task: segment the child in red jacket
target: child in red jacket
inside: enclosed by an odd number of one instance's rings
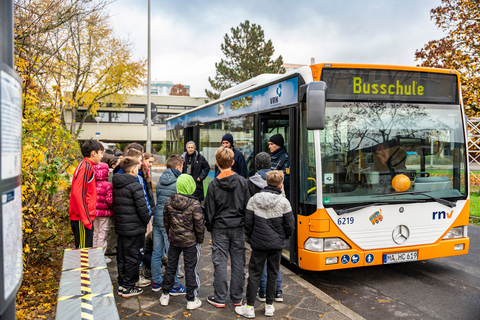
[[[93,238],[94,220],[96,212],[96,191],[93,167],[99,163],[104,153],[104,146],[100,142],[91,139],[82,144],[81,151],[84,158],[77,167],[74,173],[72,183],[69,210],[72,230],[74,234],[76,248],[84,248],[93,246]]]
[[[109,172],[109,165],[103,162],[101,162],[93,167],[95,175],[96,193],[97,193],[96,214],[94,221],[93,247],[102,247],[105,253],[107,246],[107,238],[110,226],[110,217],[113,216],[113,197],[112,193],[113,189],[112,183],[108,182]],[[106,257],[105,259],[107,263],[111,262],[110,258]]]

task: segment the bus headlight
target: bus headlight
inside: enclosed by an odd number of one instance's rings
[[[443,239],[450,239],[466,237],[467,231],[467,226],[462,226],[458,227],[455,227],[450,230]]]
[[[312,251],[322,252],[323,251],[330,251],[341,250],[352,249],[345,241],[340,238],[334,237],[336,238],[309,238],[305,241],[304,245],[304,249]]]
[[[305,242],[304,244],[304,248],[307,250],[320,252],[323,251],[324,245],[324,239],[322,238],[308,238]]]
[[[325,238],[324,249],[324,251],[329,251],[340,250],[351,249],[351,248],[345,241],[340,238]]]

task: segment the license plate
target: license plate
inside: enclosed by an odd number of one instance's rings
[[[398,263],[412,261],[417,261],[418,259],[418,251],[414,251],[410,252],[404,252],[400,253],[384,254],[383,257],[383,263],[385,264]]]

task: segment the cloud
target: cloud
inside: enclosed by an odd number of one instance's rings
[[[213,0],[207,1],[192,0],[187,2],[151,0],[151,9],[152,79],[165,80],[191,85],[191,96],[205,96],[204,89],[211,89],[207,79],[215,76],[215,63],[220,61],[223,55],[220,49],[225,34],[245,20],[261,25],[267,39],[271,39],[275,48],[274,58],[281,54],[285,63],[310,64],[310,58],[314,57],[317,63],[324,62],[366,63],[400,65],[415,65],[414,52],[430,40],[439,38],[443,36],[430,19],[430,10],[440,5],[441,0],[427,0],[419,1],[411,0],[397,1],[393,0],[339,1],[314,0],[308,1],[259,1],[247,0],[234,2]],[[128,38],[135,43],[135,55],[137,59],[147,57],[147,2],[120,0],[109,6],[116,33],[124,38]]]

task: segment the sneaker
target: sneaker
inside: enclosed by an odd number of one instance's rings
[[[265,316],[267,316],[272,317],[274,314],[275,309],[273,305],[274,304],[265,304]]]
[[[244,305],[235,307],[235,312],[238,314],[247,318],[255,318],[254,306],[247,306],[247,304]]]
[[[135,285],[138,287],[146,287],[150,285],[151,284],[151,280],[145,279],[142,275],[141,277],[140,275],[139,280]]]
[[[118,292],[117,292],[119,296],[122,296],[126,289],[127,288],[123,288],[125,287],[119,285],[118,290]]]
[[[168,306],[169,302],[170,295],[168,294],[162,293],[162,294],[159,300],[160,300],[160,304],[163,306]]]
[[[257,299],[262,302],[266,302],[266,292],[258,292],[257,295]]]
[[[156,282],[152,282],[152,290],[153,292],[157,292],[161,290],[162,288],[162,282],[158,283]]]
[[[202,304],[201,300],[196,297],[194,301],[187,301],[187,307],[185,307],[189,310],[192,310],[197,308],[201,306]]]
[[[236,306],[242,306],[243,302],[241,300],[240,302],[236,302],[235,304],[235,302],[233,303],[235,307]]]
[[[185,295],[186,295],[186,288],[181,285],[183,284],[179,284],[177,287],[170,290],[170,295],[174,296]]]
[[[145,268],[144,272],[143,273],[144,277],[147,278],[152,278],[152,273],[151,269]]]
[[[281,302],[285,301],[283,299],[283,295],[282,291],[278,291],[276,292],[275,301],[277,302]]]
[[[135,296],[139,295],[143,293],[143,290],[141,288],[137,287],[132,287],[134,288],[125,288],[125,289],[122,294],[123,297],[128,297]]]
[[[180,278],[184,278],[185,275],[183,271],[179,268],[178,270],[178,274],[177,277]]]
[[[111,263],[112,261],[109,257],[105,257],[105,260],[107,264]]]
[[[214,295],[212,295],[207,297],[207,302],[218,308],[223,308],[225,307],[225,303],[220,302],[217,300],[216,300]]]

